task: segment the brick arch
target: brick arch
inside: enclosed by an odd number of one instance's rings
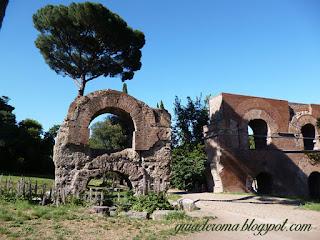
[[[296,128],[295,127],[296,134],[301,134],[301,128],[307,124],[311,124],[315,127],[316,135],[317,133],[317,127],[316,129],[317,123],[317,119],[311,115],[309,114],[304,114],[296,118],[297,120],[296,124],[299,126]]]
[[[262,110],[255,109],[251,109],[244,113],[241,119],[239,126],[240,129],[247,134],[248,126],[250,121],[253,120],[257,119],[261,119],[265,121],[267,125],[267,135],[278,132],[279,127],[275,120],[266,112]],[[249,146],[249,138],[247,137],[243,137],[243,141],[248,143],[247,144],[246,148],[250,147]],[[267,145],[270,145],[272,142],[272,138],[267,138]]]
[[[252,120],[257,119],[261,119],[265,121],[267,123],[268,127],[268,132],[273,133],[278,131],[278,126],[276,122],[272,116],[263,110],[251,109],[244,114],[240,125],[242,127],[247,127],[248,123]]]
[[[296,136],[303,137],[301,130],[302,127],[308,124],[310,124],[314,126],[315,130],[315,136],[319,135],[319,130],[317,127],[317,119],[313,116],[308,113],[302,114],[300,112],[300,115],[295,115],[291,122],[294,122],[295,127],[293,128],[292,129]],[[303,139],[301,138],[296,140],[297,144],[299,145],[302,150],[304,146],[304,144]],[[318,140],[315,146],[315,147],[318,146],[319,148],[319,144]]]
[[[246,129],[248,124],[250,120],[256,119],[260,119],[265,120],[267,124],[270,131],[270,133],[276,133],[280,128],[284,127],[277,124],[283,122],[282,118],[280,114],[271,104],[266,101],[262,99],[253,98],[255,99],[250,99],[246,100],[239,104],[237,108],[234,110],[237,112],[241,119],[239,126],[242,129]]]
[[[264,120],[267,124],[268,128],[268,134],[279,132],[278,131],[279,128],[277,123],[271,115],[266,112],[262,110],[255,109],[251,109],[246,112],[243,115],[240,123],[239,126],[242,129],[247,129],[248,125],[248,123],[252,120],[256,119],[260,119]]]
[[[80,98],[76,98],[69,108],[67,118],[69,118],[68,124],[69,130],[67,139],[67,143],[78,145],[89,146],[89,139],[90,131],[89,126],[92,120],[98,116],[105,113],[111,113],[124,118],[131,118],[134,125],[134,129],[132,143],[133,150],[149,150],[154,144],[157,139],[156,133],[151,127],[156,125],[155,117],[151,108],[150,108],[144,103],[123,92],[108,89],[106,90],[97,91]]]
[[[267,124],[268,132],[267,130],[267,135],[271,135],[278,132],[282,128],[285,126],[278,126],[282,121],[281,116],[277,110],[272,107],[272,105],[263,99],[253,98],[255,99],[248,99],[239,104],[235,110],[239,116],[240,120],[239,125],[239,129],[242,133],[247,134],[248,127],[249,121],[256,119],[260,119],[264,120]],[[243,144],[243,147],[248,148],[249,146],[249,137],[245,136],[240,138]],[[272,144],[273,140],[272,138],[267,138],[267,145]]]

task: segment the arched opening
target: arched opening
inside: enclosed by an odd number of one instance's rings
[[[310,195],[311,198],[319,200],[320,198],[320,173],[318,172],[312,172],[309,177],[308,180],[309,189]]]
[[[132,148],[133,138],[133,133],[135,130],[134,124],[129,114],[120,109],[109,108],[102,111],[98,112],[94,118],[91,122],[89,127],[90,129],[90,145],[91,151],[95,156],[100,155],[104,153],[111,152],[120,151],[127,148]]]
[[[269,194],[273,193],[273,179],[272,175],[266,172],[262,172],[258,174],[255,180],[255,191],[260,194]]]
[[[268,129],[267,124],[264,120],[260,119],[252,119],[248,124],[248,130],[250,145],[249,143],[250,149],[254,149],[265,148],[267,144],[267,135]]]
[[[306,150],[313,150],[314,148],[315,129],[312,124],[306,124],[301,128],[301,132],[303,136],[304,148]]]
[[[128,177],[130,177],[128,175],[115,171],[107,171],[106,173],[100,174],[93,178],[89,180],[88,185],[87,185],[90,189],[90,187],[99,188],[106,188],[109,190],[113,190],[116,188],[125,188],[132,189],[132,184]]]

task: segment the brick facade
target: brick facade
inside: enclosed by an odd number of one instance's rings
[[[255,190],[262,193],[269,193],[305,197],[311,197],[320,196],[320,165],[309,159],[303,151],[307,144],[312,151],[317,151],[320,147],[319,138],[320,130],[316,127],[317,119],[320,115],[320,105],[310,104],[291,103],[287,101],[239,95],[222,93],[209,100],[210,122],[204,129],[205,142],[207,155],[207,170],[206,174],[209,190],[216,192],[249,192]],[[248,133],[248,126],[252,127],[256,149],[250,149],[250,143]]]

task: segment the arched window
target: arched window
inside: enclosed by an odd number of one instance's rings
[[[312,172],[309,177],[308,179],[308,183],[309,187],[310,197],[314,199],[320,199],[320,173],[318,172]]]
[[[306,124],[301,128],[301,132],[303,136],[304,148],[306,150],[313,150],[314,148],[315,129],[312,124]]]
[[[254,119],[250,121],[248,125],[248,130],[250,145],[250,149],[254,149],[265,148],[267,144],[267,137],[268,129],[267,124],[264,120],[260,119]]]
[[[90,146],[92,149],[107,150],[122,150],[128,148],[132,148],[133,137],[133,133],[135,129],[134,124],[129,114],[119,109],[118,108],[116,112],[111,109],[107,109],[101,114],[95,117],[93,121],[92,120],[89,127],[90,129]],[[100,155],[99,153],[95,155]],[[103,153],[103,151],[100,152]]]

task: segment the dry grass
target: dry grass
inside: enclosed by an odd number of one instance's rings
[[[114,240],[121,239],[167,239],[171,236],[176,235],[174,228],[178,223],[194,221],[198,222],[204,221],[196,218],[192,219],[172,220],[163,220],[159,221],[134,219],[126,217],[105,217],[95,214],[87,208],[74,206],[63,206],[58,208],[51,206],[34,206],[25,201],[21,202],[11,203],[0,201],[0,239],[87,239],[110,239]]]

